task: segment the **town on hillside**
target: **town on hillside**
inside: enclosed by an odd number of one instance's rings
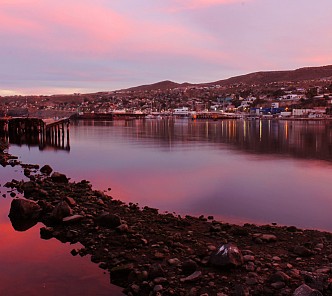
[[[215,83],[202,85],[178,84],[165,81],[149,87],[145,86],[122,90],[84,94],[77,93],[68,95],[9,96],[0,97],[0,117],[23,117],[50,118],[55,117],[60,118],[74,116],[101,117],[106,114],[112,114],[114,118],[128,118],[128,116],[148,118],[171,115],[188,116],[195,118],[218,118],[218,116],[225,116],[242,117],[247,116],[254,117],[297,118],[329,118],[332,113],[332,79],[325,79],[272,82],[255,84],[242,82],[223,85]]]

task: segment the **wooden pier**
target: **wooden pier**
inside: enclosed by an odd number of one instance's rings
[[[8,138],[10,143],[21,144],[39,145],[39,147],[42,151],[47,146],[51,146],[55,148],[66,150],[70,150],[69,137],[69,126],[70,122],[69,118],[64,118],[56,120],[52,119],[44,119],[24,117],[18,118],[0,118],[0,131],[4,136]]]

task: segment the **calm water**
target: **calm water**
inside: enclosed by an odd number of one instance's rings
[[[180,214],[211,215],[223,221],[236,222],[276,223],[284,225],[294,225],[299,227],[321,229],[332,231],[332,181],[332,122],[318,122],[261,120],[196,121],[178,120],[149,120],[102,122],[72,122],[70,133],[70,151],[50,148],[41,150],[37,146],[11,145],[10,153],[20,156],[21,160],[26,163],[49,164],[57,171],[65,173],[76,181],[86,179],[91,181],[95,189],[106,190],[111,187],[110,193],[114,198],[158,208],[162,211],[176,212]],[[41,274],[39,285],[44,284],[43,277],[53,277],[56,270],[65,271],[76,281],[83,277],[80,265],[89,263],[78,258],[71,258],[69,252],[71,248],[56,242],[38,240],[38,229],[34,228],[25,233],[13,233],[7,218],[9,199],[2,199],[2,228],[7,230],[0,235],[8,235],[3,240],[8,242],[1,250],[8,248],[7,259],[17,249],[30,254],[33,250],[27,251],[27,240],[33,248],[36,242],[41,242],[36,248],[45,252],[45,256],[37,260],[36,270],[45,269],[39,261],[47,262],[47,269],[60,248],[63,260],[72,260],[63,267],[54,264],[55,270],[45,270],[45,274]],[[8,178],[10,174],[2,168],[0,173]],[[26,260],[35,260],[26,255],[23,259],[25,268]],[[0,273],[7,278],[10,274],[5,270]],[[86,270],[92,270],[94,265],[90,262]],[[70,269],[75,264],[79,266],[75,272]],[[7,263],[12,267],[18,263]],[[97,277],[101,282],[104,277]],[[62,281],[65,277],[59,275]]]

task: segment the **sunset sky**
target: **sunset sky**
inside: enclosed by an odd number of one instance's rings
[[[270,70],[286,70],[309,66],[318,66],[332,64],[332,0],[326,0],[163,0],[123,0],[119,1],[99,0],[69,0],[65,1],[43,0],[0,0],[0,35],[1,39],[0,54],[0,95],[21,94],[45,94],[104,91],[113,90],[166,80],[195,83],[214,81],[252,72]]]

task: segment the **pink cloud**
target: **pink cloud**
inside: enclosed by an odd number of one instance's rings
[[[174,0],[171,6],[171,8],[169,8],[169,11],[173,11],[190,10],[208,8],[214,6],[224,5],[237,4],[245,4],[249,2],[254,0],[189,0],[185,1],[181,0]]]

